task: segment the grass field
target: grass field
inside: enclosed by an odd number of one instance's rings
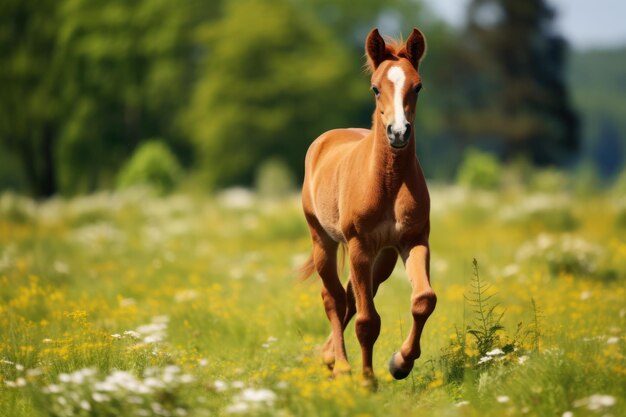
[[[378,392],[369,392],[359,380],[360,356],[353,325],[346,330],[347,346],[355,376],[332,381],[321,363],[318,351],[329,329],[321,302],[319,278],[298,283],[294,270],[307,257],[310,246],[298,199],[263,200],[239,190],[209,198],[178,195],[159,199],[141,191],[49,201],[41,204],[8,193],[0,197],[0,415],[10,417],[43,416],[203,416],[228,415],[307,416],[626,416],[626,205],[616,197],[602,195],[580,198],[561,193],[479,192],[456,187],[432,187],[432,284],[440,299],[422,337],[422,355],[409,379],[394,382],[385,368],[391,353],[397,350],[410,323],[409,286],[401,264],[375,298],[384,326],[375,348],[375,368],[379,381]],[[478,304],[473,258],[477,259],[482,301]]]

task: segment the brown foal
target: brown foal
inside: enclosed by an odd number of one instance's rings
[[[373,346],[380,333],[381,321],[374,304],[374,297],[380,284],[388,278],[394,269],[398,256],[402,257],[412,288],[410,302],[413,324],[410,332],[398,351],[391,358],[388,368],[395,379],[407,378],[420,354],[420,337],[426,321],[435,308],[437,298],[430,285],[429,270],[429,221],[430,199],[425,179],[416,155],[414,124],[417,97],[422,85],[418,68],[425,51],[425,39],[420,30],[414,29],[404,45],[386,43],[376,28],[368,34],[365,48],[371,73],[371,83],[376,103],[372,129],[336,129],[324,133],[312,143],[306,155],[302,202],[313,245],[312,256],[302,269],[303,276],[309,276],[316,269],[323,282],[322,297],[331,328],[331,333],[322,350],[324,362],[338,375],[350,372],[344,341],[344,329],[356,313],[356,334],[362,350],[363,376],[375,384],[373,369]],[[345,290],[338,275],[337,251],[340,244],[348,248],[349,280]]]

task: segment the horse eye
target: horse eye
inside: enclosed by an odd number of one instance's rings
[[[376,86],[372,86],[371,88],[375,95],[375,96],[379,96],[380,93],[377,87]]]
[[[416,86],[414,90],[417,95],[421,90],[422,88],[422,84],[420,84]]]

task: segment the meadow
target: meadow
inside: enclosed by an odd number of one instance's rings
[[[8,193],[0,197],[0,416],[205,416],[228,415],[289,416],[625,416],[626,407],[626,199],[611,193],[571,193],[513,188],[502,191],[479,191],[457,186],[432,186],[432,284],[439,302],[422,335],[422,355],[408,379],[395,382],[387,371],[387,360],[400,345],[411,321],[409,306],[410,289],[401,263],[375,297],[383,328],[375,348],[375,367],[379,383],[376,393],[365,388],[358,374],[360,355],[353,324],[345,332],[354,376],[333,380],[321,363],[319,349],[330,330],[321,303],[319,278],[298,282],[295,270],[308,256],[310,245],[298,198],[264,199],[242,189],[232,189],[212,197],[180,194],[160,198],[140,189],[41,202]]]

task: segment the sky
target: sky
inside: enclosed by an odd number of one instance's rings
[[[576,49],[604,48],[626,45],[626,0],[548,0],[548,3],[555,7],[559,13],[556,22],[556,29],[567,38],[572,46]],[[464,11],[469,0],[426,0],[434,11],[448,22],[455,25],[461,25],[464,20]]]

